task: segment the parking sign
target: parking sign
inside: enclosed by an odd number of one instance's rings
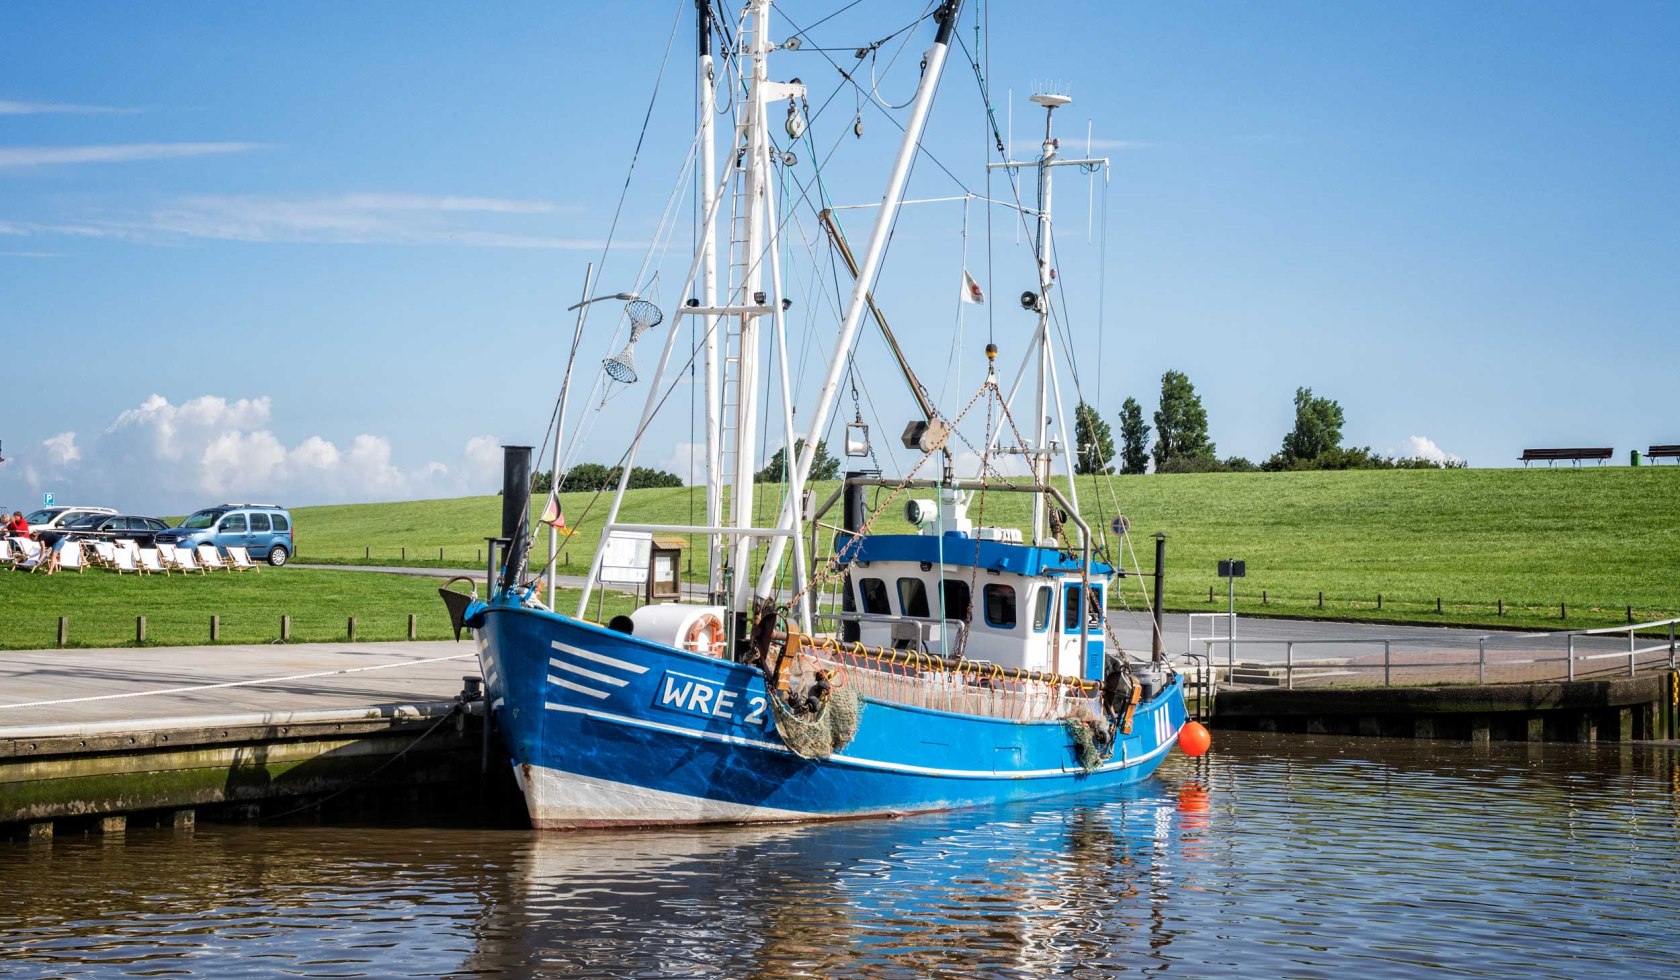
[[[55,495],[51,492],[43,492],[43,507],[50,507],[54,505]]]

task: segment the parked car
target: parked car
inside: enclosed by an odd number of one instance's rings
[[[275,504],[223,504],[197,511],[176,527],[155,533],[154,542],[190,548],[208,542],[223,551],[232,546],[244,547],[252,558],[263,560],[274,566],[284,565],[296,552],[294,527],[289,512]]]
[[[81,540],[107,540],[122,539],[133,540],[143,547],[154,546],[156,532],[170,529],[169,524],[161,519],[137,516],[108,514],[95,514],[83,517],[71,523],[52,530],[41,532],[38,536],[43,543],[51,544],[62,538],[71,538]]]
[[[43,532],[58,532],[65,526],[77,520],[94,515],[113,515],[117,513],[114,509],[102,507],[76,506],[54,506],[41,509],[29,514],[24,518],[30,527],[31,532],[39,539]]]

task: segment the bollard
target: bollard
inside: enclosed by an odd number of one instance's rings
[[[1633,608],[1630,604],[1627,608],[1627,622],[1630,624],[1634,623],[1635,619],[1634,618]]]
[[[62,647],[67,646],[68,626],[68,617],[64,616],[59,616],[57,626],[57,646]]]
[[[1324,607],[1324,595],[1322,591],[1319,591],[1318,596],[1318,608],[1322,610]]]
[[[146,639],[146,617],[142,615],[136,617],[136,643],[141,644],[145,643]]]
[[[290,615],[281,615],[280,638],[282,642],[286,642],[290,640],[291,636],[291,619]]]
[[[1208,592],[1208,602],[1211,603],[1214,601],[1213,592],[1213,588],[1214,587],[1210,586]]]
[[[444,549],[440,546],[438,554],[438,559],[440,562],[444,561]]]
[[[219,641],[219,615],[210,615],[209,636],[210,642],[215,643]]]
[[[1566,619],[1566,603],[1560,603],[1560,620]]]
[[[1269,599],[1268,590],[1263,589],[1262,596],[1262,605],[1269,605]]]
[[[1377,594],[1377,599],[1376,608],[1381,611],[1382,607],[1382,594]]]
[[[1502,598],[1497,601],[1498,603],[1498,608],[1497,615],[1502,618],[1504,614],[1504,604]]]
[[[364,558],[367,559],[371,557],[371,550],[370,546],[364,546]]]
[[[410,613],[408,616],[408,623],[407,638],[411,641],[417,640],[417,615]]]
[[[1442,613],[1442,599],[1438,595],[1436,602],[1436,613],[1438,614]]]
[[[478,548],[477,553],[477,559],[476,559],[478,563],[483,563],[483,550]]]
[[[347,637],[350,642],[354,642],[356,638],[356,620],[353,616],[348,618],[347,627]]]
[[[401,548],[401,558],[406,561],[406,548],[405,546]]]

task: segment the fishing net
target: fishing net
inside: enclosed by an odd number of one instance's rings
[[[855,736],[859,726],[864,702],[858,691],[850,687],[841,687],[832,691],[814,715],[802,715],[795,712],[780,695],[772,695],[771,700],[777,733],[790,749],[804,759],[825,758],[845,748]]]
[[[1116,741],[1110,731],[1099,721],[1085,713],[1076,711],[1063,718],[1064,726],[1073,742],[1076,758],[1085,772],[1092,772],[1112,758]]]

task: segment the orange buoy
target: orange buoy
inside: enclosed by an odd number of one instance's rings
[[[1207,728],[1198,722],[1189,721],[1182,728],[1178,737],[1178,743],[1181,750],[1187,755],[1194,757],[1198,757],[1206,753],[1211,746],[1211,736]]]

